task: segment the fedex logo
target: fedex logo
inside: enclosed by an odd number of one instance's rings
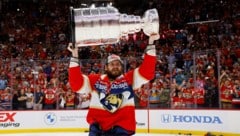
[[[5,122],[9,121],[10,122],[14,122],[15,120],[14,119],[14,115],[15,117],[16,113],[0,113],[0,122]]]

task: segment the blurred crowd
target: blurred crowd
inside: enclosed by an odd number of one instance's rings
[[[207,1],[203,0],[142,0],[142,4],[135,8],[123,7],[119,7],[120,12],[137,15],[143,15],[144,11],[155,7],[158,11],[160,20],[160,39],[156,42],[158,61],[156,66],[155,79],[136,90],[136,108],[208,108],[239,109],[240,105],[240,10],[240,2],[237,0],[211,0]],[[81,93],[73,93],[68,82],[68,67],[70,54],[67,50],[67,46],[70,41],[71,34],[69,23],[69,6],[75,6],[77,1],[62,1],[52,0],[34,1],[21,2],[1,1],[0,5],[0,110],[21,110],[62,109],[81,109],[88,108],[89,100],[92,95]],[[129,34],[127,38],[122,39],[119,43],[106,45],[86,47],[81,47],[79,53],[83,72],[86,74],[103,72],[106,56],[112,53],[118,54],[123,57],[125,71],[135,68],[141,63],[144,50],[147,45],[148,37],[142,32],[134,34]]]

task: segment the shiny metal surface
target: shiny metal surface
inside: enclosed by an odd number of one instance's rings
[[[143,17],[133,15],[121,14],[119,12],[115,7],[110,6],[108,7],[86,8],[74,9],[75,35],[75,41],[77,46],[86,46],[97,45],[110,44],[117,43],[121,37],[127,36],[129,34],[133,34],[142,30],[148,37],[152,33],[159,33],[159,20],[158,13],[156,9],[152,9],[148,10],[144,13]]]

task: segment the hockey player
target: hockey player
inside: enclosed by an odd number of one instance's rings
[[[69,82],[72,90],[76,92],[80,92],[91,93],[91,99],[89,109],[88,108],[87,121],[90,125],[89,132],[89,136],[129,136],[135,134],[136,124],[135,115],[134,92],[133,90],[135,90],[154,78],[155,73],[156,57],[156,51],[154,41],[159,39],[159,34],[154,34],[149,37],[148,45],[143,56],[144,58],[142,64],[138,67],[130,71],[123,73],[123,62],[119,56],[114,54],[108,56],[107,61],[105,67],[105,74],[97,74],[83,75],[79,63],[78,52],[78,48],[73,48],[72,44],[69,44],[68,50],[73,54],[70,60],[69,71]]]

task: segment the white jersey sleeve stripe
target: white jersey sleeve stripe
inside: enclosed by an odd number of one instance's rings
[[[135,90],[139,88],[144,84],[148,82],[149,80],[143,77],[139,72],[139,68],[137,68],[134,70],[133,77],[133,83],[132,87],[133,85],[133,90]]]

